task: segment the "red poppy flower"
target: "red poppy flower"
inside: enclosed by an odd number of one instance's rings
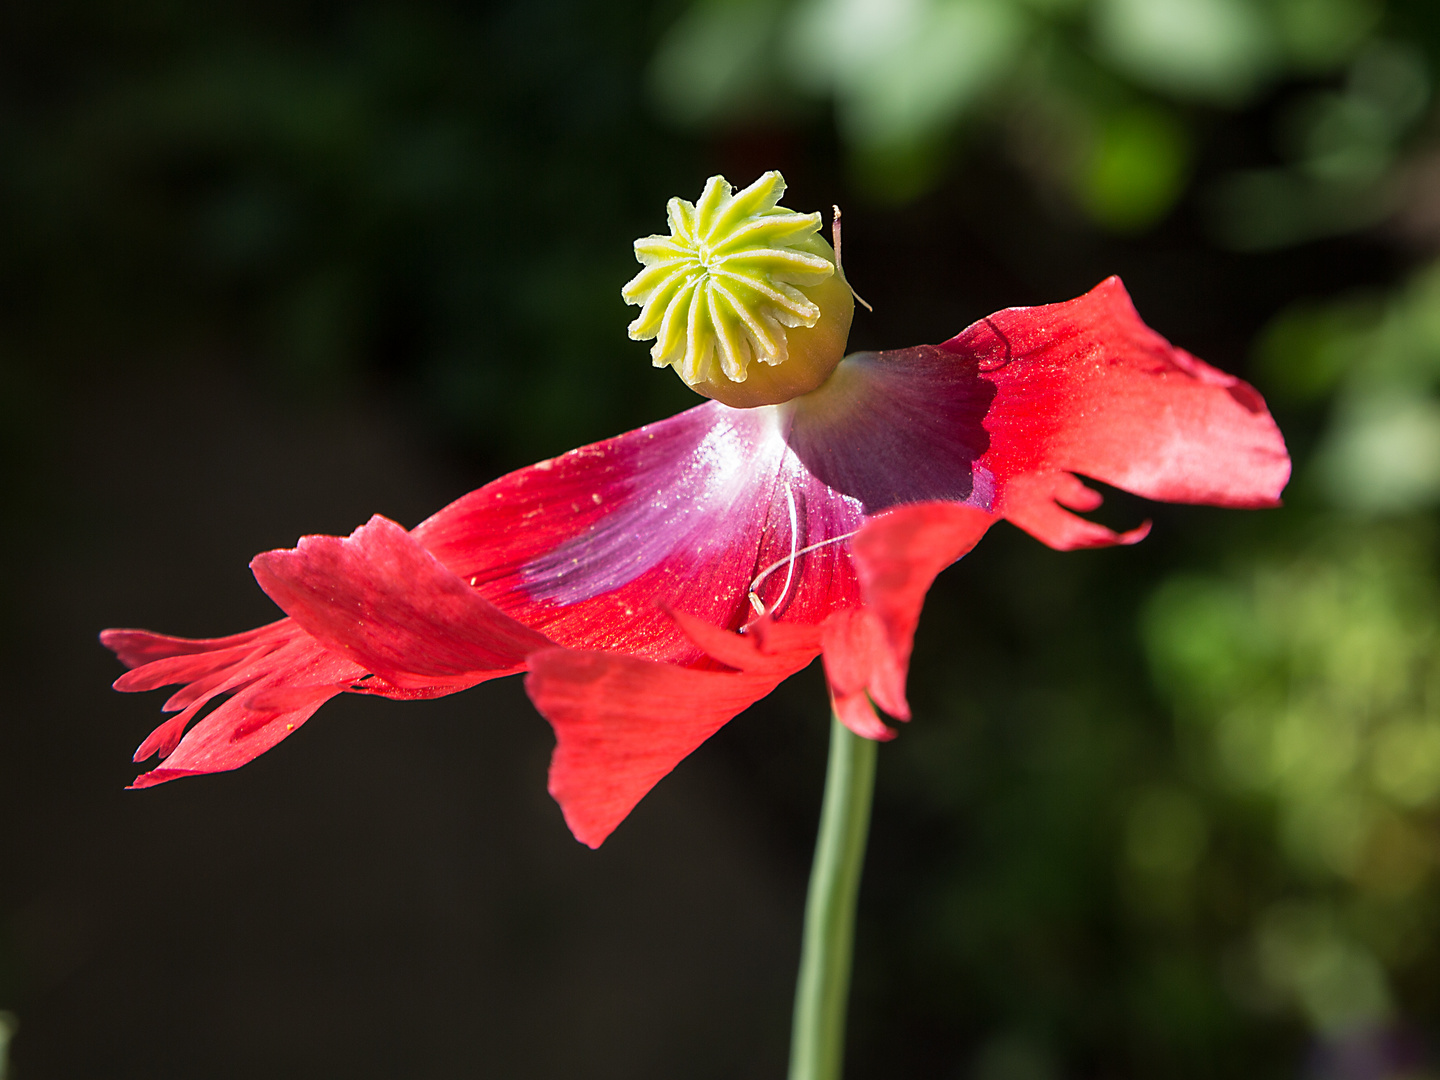
[[[129,691],[184,684],[162,707],[177,712],[141,744],[135,759],[162,758],[135,786],[235,768],[274,746],[341,691],[409,699],[442,696],[496,677],[527,671],[526,690],[557,733],[549,785],[577,839],[596,847],[657,781],[729,719],[821,654],[838,716],[857,733],[882,740],[894,734],[873,709],[906,720],[905,680],[913,634],[929,583],[1003,517],[1059,550],[1137,542],[1149,524],[1120,534],[1078,516],[1102,501],[1081,475],[1156,500],[1240,507],[1275,506],[1291,468],[1282,438],[1256,390],[1172,346],[1141,322],[1117,278],[1068,303],[1000,311],[940,345],[852,355],[816,390],[781,404],[739,410],[712,401],[660,422],[512,473],[466,495],[410,531],[378,516],[346,538],[313,536],[252,561],[255,577],[288,618],[232,637],[192,641],[133,630],[107,630],[101,638],[131,670],[114,684]],[[210,702],[228,697],[186,731]]]

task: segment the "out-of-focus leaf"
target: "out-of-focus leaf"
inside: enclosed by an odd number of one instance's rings
[[[1250,97],[1277,68],[1280,58],[1275,32],[1260,6],[1247,0],[1099,0],[1094,7],[1095,35],[1103,51],[1123,70],[1147,86],[1178,96],[1238,105]]]
[[[1381,222],[1391,210],[1388,193],[1366,182],[1328,182],[1312,178],[1287,168],[1263,168],[1234,171],[1217,182],[1207,194],[1208,217],[1217,240],[1228,249],[1243,252],[1271,251],[1319,238],[1352,231]]]
[[[15,1015],[7,1011],[0,1011],[0,1080],[6,1080],[10,1073],[9,1066],[9,1046],[12,1039],[18,1030],[19,1025]]]
[[[1313,468],[1331,504],[1368,513],[1406,512],[1440,502],[1440,293],[1440,264],[1417,274],[1408,287],[1381,309],[1367,299],[1338,304],[1328,309],[1295,310],[1277,319],[1265,336],[1262,356],[1268,368],[1300,397],[1318,392],[1340,380],[1331,426],[1317,451]]]
[[[1440,402],[1402,390],[1362,395],[1344,403],[1336,418],[1332,434],[1315,461],[1329,499],[1337,505],[1372,512],[1396,512],[1433,504],[1440,499]]]
[[[1256,359],[1261,381],[1268,394],[1290,402],[1313,402],[1330,393],[1340,379],[1351,371],[1366,338],[1373,330],[1380,316],[1379,300],[1365,299],[1321,305],[1304,305],[1279,313],[1263,330],[1256,343]]]
[[[971,1074],[975,1080],[1057,1080],[1059,1073],[1051,1054],[1035,1039],[1020,1033],[1011,1033],[995,1039],[982,1048],[977,1055]]]
[[[685,125],[721,118],[730,119],[771,111],[784,85],[772,56],[774,40],[782,11],[778,0],[706,0],[690,7],[663,37],[651,63],[649,81],[652,94],[666,116]]]
[[[1027,25],[1024,10],[1005,0],[808,0],[798,8],[788,36],[787,53],[799,83],[813,91],[834,93],[842,131],[861,148],[904,146],[921,141],[949,123],[1005,74],[1025,41]]]
[[[1117,232],[1137,231],[1152,224],[1170,210],[1185,184],[1190,148],[1186,129],[1168,113],[1155,108],[1137,107],[1118,112],[1101,120],[1077,183],[1079,201],[1091,218]]]
[[[1412,47],[1373,41],[1354,58],[1343,92],[1317,91],[1302,97],[1282,114],[1281,144],[1291,162],[1281,166],[1233,171],[1219,180],[1208,195],[1212,224],[1220,241],[1236,251],[1264,251],[1371,226],[1395,213],[1399,188],[1391,179],[1406,135],[1422,113],[1429,96],[1428,76],[1422,58]]]
[[[1346,61],[1378,23],[1383,12],[1383,5],[1377,0],[1279,0],[1274,5],[1275,23],[1280,40],[1291,62],[1300,70],[1322,72],[1330,70]]]
[[[1255,993],[1285,1001],[1316,1031],[1333,1038],[1381,1028],[1394,1014],[1394,972],[1415,958],[1418,937],[1396,931],[1436,903],[1436,863],[1430,822],[1440,797],[1440,718],[1432,692],[1440,671],[1440,591],[1429,553],[1432,538],[1425,528],[1364,526],[1350,518],[1317,522],[1309,550],[1227,575],[1173,579],[1152,598],[1144,625],[1154,668],[1174,700],[1182,724],[1208,753],[1196,765],[1239,794],[1260,800],[1272,810],[1278,850],[1294,872],[1295,890],[1260,911],[1234,957],[1235,978],[1256,980]]]
[[[1257,947],[1262,970],[1272,985],[1290,992],[1315,1028],[1325,1032],[1341,1032],[1375,1025],[1390,1015],[1391,1003],[1384,971],[1371,951],[1360,944],[1322,906],[1289,904],[1272,908],[1258,930]]]

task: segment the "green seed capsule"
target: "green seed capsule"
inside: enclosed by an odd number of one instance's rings
[[[798,214],[777,205],[786,188],[782,175],[772,170],[738,193],[720,176],[710,177],[697,204],[675,198],[668,203],[670,236],[654,235],[635,241],[635,253],[644,268],[622,289],[623,299],[642,308],[628,330],[632,340],[655,340],[650,354],[656,367],[671,366],[696,392],[740,409],[786,401],[819,387],[843,358],[854,307],[854,296],[836,264],[833,248],[820,236],[821,214]]]

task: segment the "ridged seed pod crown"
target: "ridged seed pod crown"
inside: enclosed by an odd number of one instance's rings
[[[697,392],[737,408],[784,402],[819,387],[843,358],[855,301],[830,245],[820,236],[821,214],[801,214],[778,205],[787,185],[779,172],[771,170],[738,193],[721,175],[709,178],[697,203],[673,197],[667,206],[670,235],[654,235],[635,241],[635,256],[644,268],[622,289],[623,299],[642,308],[628,330],[632,340],[654,340],[650,355],[656,367],[670,366]]]

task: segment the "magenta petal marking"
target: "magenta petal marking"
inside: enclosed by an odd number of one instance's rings
[[[785,445],[779,428],[784,418],[775,407],[739,411],[711,403],[681,415],[666,438],[653,438],[636,453],[631,474],[599,496],[611,509],[585,531],[526,564],[523,575],[532,597],[572,605],[624,586],[679,551],[695,563],[723,559],[738,537],[758,545],[765,507],[773,501]],[[754,530],[749,538],[737,523]]]

